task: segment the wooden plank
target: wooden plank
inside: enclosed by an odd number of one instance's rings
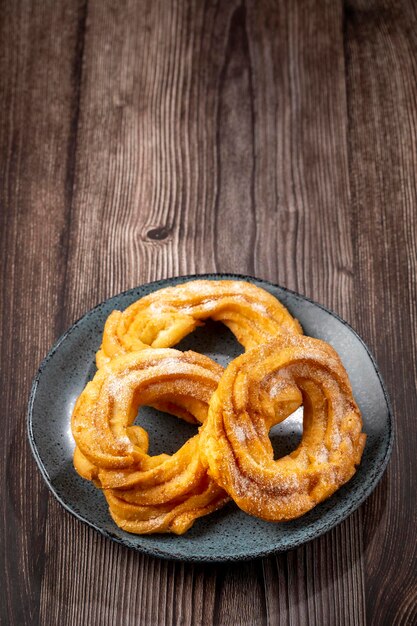
[[[248,13],[255,105],[255,189],[257,225],[255,252],[255,273],[300,291],[332,308],[353,324],[355,320],[347,149],[347,125],[343,35],[343,14],[338,3],[313,3],[270,3],[266,13],[253,8]],[[266,560],[264,564],[267,611],[272,623],[316,624],[331,623],[355,624],[364,623],[364,587],[362,561],[361,510],[345,522],[322,538],[296,551]]]
[[[415,473],[411,463],[417,446],[415,419],[417,409],[416,378],[417,229],[416,225],[417,109],[417,15],[413,3],[384,2],[384,9],[358,2],[350,4],[346,16],[350,174],[351,178],[355,253],[355,287],[362,297],[357,299],[357,328],[373,349],[391,394],[397,426],[394,454],[386,475],[364,508],[364,542],[366,571],[367,615],[369,624],[412,624],[417,622],[416,531],[413,522],[414,494],[417,488]]]
[[[2,624],[38,624],[40,590],[44,569],[49,566],[44,544],[48,502],[47,491],[34,464],[27,440],[25,415],[30,385],[39,363],[61,330],[61,308],[66,252],[66,228],[72,190],[73,124],[77,108],[77,56],[78,34],[82,20],[81,4],[13,2],[3,6],[0,28],[1,53],[0,58],[0,188],[1,286],[2,300],[0,334],[2,383],[1,387],[2,433],[0,440],[0,490],[2,497],[0,620]]]

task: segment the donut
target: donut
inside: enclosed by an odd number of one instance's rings
[[[92,481],[104,492],[113,520],[126,531],[139,534],[170,532],[181,534],[191,527],[196,519],[221,507],[228,499],[227,494],[211,479],[201,458],[199,433],[192,437],[173,455],[163,454],[151,457],[148,453],[148,435],[143,428],[133,424],[140,405],[148,405],[167,411],[189,422],[200,424],[206,419],[209,401],[219,382],[223,368],[207,357],[193,352],[150,348],[139,352],[124,354],[99,370],[82,392],[74,408],[71,424],[76,446],[74,457],[74,467],[82,477]]]
[[[106,320],[101,347],[96,356],[97,368],[101,367],[120,355],[150,347],[157,348],[168,348],[175,345],[207,319],[223,322],[232,332],[246,350],[271,340],[277,333],[284,332],[302,333],[301,326],[278,300],[268,292],[251,283],[237,280],[195,280],[156,291],[136,301],[122,312],[115,309]]]
[[[200,430],[201,446],[211,476],[231,497],[241,509],[252,515],[271,521],[286,521],[299,517],[330,496],[353,476],[361,459],[366,437],[362,430],[361,414],[354,400],[348,376],[335,350],[325,342],[295,333],[280,334],[266,344],[254,348],[232,361],[226,369],[210,402],[208,417]],[[275,461],[269,434],[270,427],[285,418],[288,410],[287,399],[292,397],[296,406],[297,392],[303,407],[303,433],[301,442],[295,451]]]

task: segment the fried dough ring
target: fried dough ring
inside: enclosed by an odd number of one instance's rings
[[[268,341],[278,333],[284,331],[302,333],[301,327],[282,304],[268,292],[251,283],[235,280],[196,280],[156,291],[138,300],[122,312],[116,310],[111,313],[106,322],[103,335],[102,345],[96,356],[97,368],[101,367],[117,356],[149,347],[158,348],[172,347],[208,318],[223,322],[233,333],[238,341],[247,349]]]
[[[279,335],[266,345],[255,348],[234,360],[225,371],[210,403],[208,419],[200,430],[201,442],[212,477],[228,492],[242,510],[269,521],[283,521],[299,517],[327,498],[352,477],[361,458],[366,437],[361,431],[362,423],[360,412],[353,398],[348,377],[336,352],[326,342],[294,334]],[[279,402],[298,388],[304,407],[304,425],[302,441],[295,451],[275,461],[268,433],[273,424],[282,419]]]
[[[143,428],[133,425],[139,406],[146,404],[172,413],[190,422],[201,423],[206,419],[210,397],[217,387],[223,368],[204,355],[168,349],[148,349],[119,357],[98,371],[79,397],[72,414],[72,432],[77,445],[74,456],[74,464],[77,471],[103,489],[114,521],[125,530],[135,533],[172,532],[182,535],[197,518],[221,507],[228,499],[227,494],[208,476],[206,467],[201,460],[198,434],[191,438],[173,455],[162,454],[152,457],[148,455],[148,436]]]

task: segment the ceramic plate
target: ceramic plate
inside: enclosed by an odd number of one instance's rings
[[[104,535],[128,547],[159,557],[189,561],[234,561],[254,558],[294,548],[324,533],[343,520],[358,507],[373,490],[384,471],[391,452],[393,437],[393,426],[389,400],[375,362],[367,347],[349,325],[332,312],[300,295],[262,280],[227,274],[208,274],[173,278],[143,285],[111,298],[84,315],[61,337],[43,361],[32,385],[28,415],[29,440],[36,461],[49,488],[58,500],[69,512]],[[198,278],[247,280],[267,290],[277,297],[301,323],[306,334],[329,342],[338,352],[350,377],[355,398],[362,412],[367,441],[361,464],[353,479],[329,499],[299,519],[290,522],[273,524],[249,516],[230,503],[221,510],[198,520],[184,536],[166,535],[137,536],[123,531],[114,524],[108,512],[106,502],[100,491],[77,475],[72,464],[74,445],[70,427],[70,417],[76,399],[95,372],[95,354],[100,345],[105,320],[113,309],[123,309],[139,298],[159,289]],[[146,407],[139,410],[138,422],[148,430],[150,437],[150,453],[175,452],[197,429],[176,418]],[[242,351],[230,331],[218,323],[208,322],[176,346],[180,350],[191,349],[206,354],[224,366]],[[296,448],[302,433],[302,409],[270,431],[276,458]]]

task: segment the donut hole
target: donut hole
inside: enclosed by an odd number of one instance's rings
[[[301,406],[293,413],[282,422],[273,426],[269,432],[269,436],[274,452],[274,460],[277,460],[287,455],[296,450],[302,440],[303,430],[303,407]]]
[[[171,455],[180,449],[185,444],[187,440],[197,434],[199,426],[188,423],[177,417],[148,406],[140,407],[134,423],[140,426],[146,430],[149,436],[149,447],[148,454],[152,456],[164,453]]]
[[[204,320],[204,325],[200,326],[177,344],[175,348],[182,351],[192,350],[205,355],[209,357],[224,367],[232,360],[244,352],[244,348],[238,342],[231,331],[222,322],[215,322],[210,319]]]

